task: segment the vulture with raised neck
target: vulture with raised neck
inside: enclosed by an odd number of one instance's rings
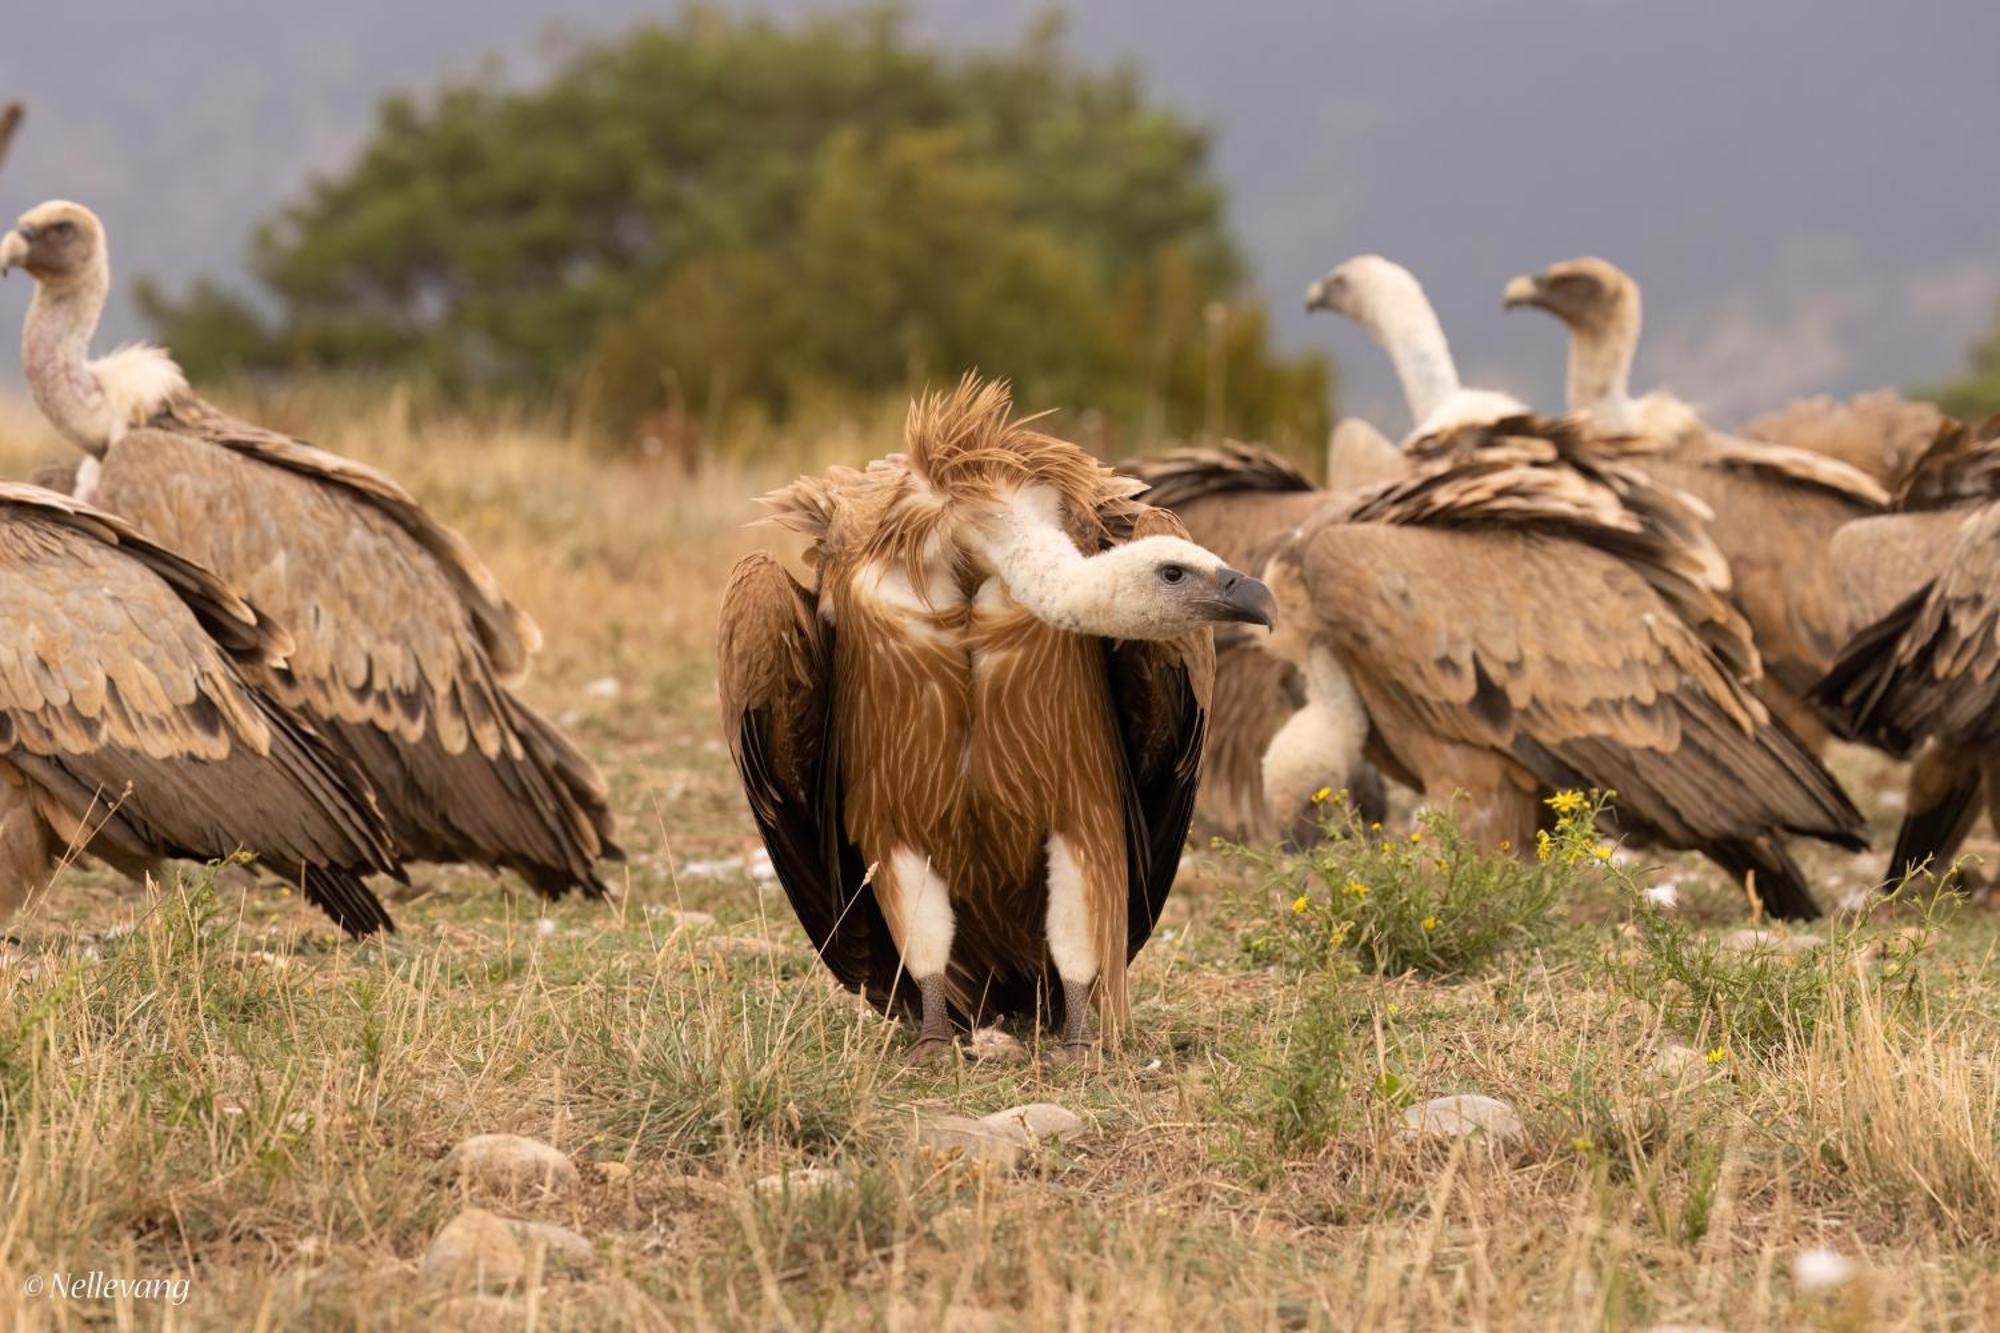
[[[903,454],[801,480],[767,498],[775,521],[810,538],[811,584],[800,584],[767,552],[739,561],[724,591],[718,645],[723,723],[757,825],[800,921],[834,976],[883,1010],[920,1020],[917,1054],[945,1049],[954,1029],[1024,1013],[1060,1029],[1064,1051],[1087,1047],[1093,1003],[1107,1044],[1128,1024],[1127,965],[1151,933],[1177,870],[1199,780],[1213,669],[1210,627],[1270,623],[1269,591],[1189,540],[1172,514],[1133,501],[1138,484],[1012,417],[1007,387],[967,377],[954,392],[926,395],[911,406]]]
[[[1435,435],[1457,424],[1491,421],[1526,411],[1525,404],[1505,393],[1462,386],[1443,328],[1420,284],[1406,268],[1378,255],[1361,255],[1343,262],[1309,287],[1305,303],[1308,312],[1326,310],[1343,315],[1366,330],[1390,358],[1414,426],[1404,443]]]
[[[1727,601],[1727,569],[1707,538],[1697,502],[1644,476],[1575,421],[1550,421],[1523,414],[1419,436],[1406,447],[1418,465],[1411,478],[1321,506],[1283,540],[1263,571],[1279,607],[1268,648],[1300,668],[1320,709],[1301,709],[1298,726],[1328,723],[1324,736],[1279,738],[1314,753],[1369,757],[1441,803],[1461,791],[1471,799],[1464,825],[1487,847],[1531,847],[1541,802],[1553,788],[1612,790],[1619,827],[1638,841],[1700,851],[1757,892],[1773,914],[1809,918],[1819,910],[1783,839],[1796,834],[1860,848],[1860,816],[1831,776],[1740,682],[1757,668],[1747,629]]]
[[[352,935],[394,927],[363,876],[400,873],[392,842],[364,778],[293,713],[254,683],[284,669],[292,639],[213,574],[143,537],[123,520],[38,486],[0,482],[0,622],[8,631],[0,653],[0,921],[12,914],[67,855],[87,851],[137,879],[168,858],[212,861],[249,850]]]
[[[1693,494],[1713,512],[1712,536],[1730,564],[1734,601],[1750,623],[1767,677],[1759,692],[1787,723],[1818,747],[1824,726],[1803,698],[1824,674],[1851,630],[1849,598],[1829,553],[1835,532],[1853,520],[1886,511],[1889,495],[1871,476],[1824,454],[1775,444],[1735,439],[1709,429],[1684,402],[1664,392],[1633,399],[1628,383],[1642,325],[1638,283],[1606,260],[1581,257],[1511,280],[1503,293],[1507,308],[1533,306],[1557,316],[1570,330],[1567,405],[1608,435],[1626,435],[1630,459],[1661,482]]]
[[[89,350],[110,286],[106,232],[95,215],[77,203],[51,202],[32,209],[0,241],[0,272],[23,267],[37,283],[24,332],[24,357],[30,393],[54,427],[86,455],[77,478],[78,496],[122,515],[148,536],[215,571],[285,626],[296,644],[286,665],[254,668],[254,683],[303,714],[369,776],[406,858],[510,868],[547,896],[575,888],[600,896],[597,860],[617,855],[602,777],[557,728],[522,704],[508,688],[523,677],[541,636],[529,617],[504,597],[487,568],[458,534],[438,523],[391,478],[372,468],[231,417],[196,396],[166,351],[141,344],[93,359]]]

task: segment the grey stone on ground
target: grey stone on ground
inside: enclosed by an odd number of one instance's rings
[[[455,1290],[504,1291],[518,1283],[526,1272],[527,1260],[514,1228],[504,1219],[482,1208],[467,1208],[440,1230],[431,1243],[420,1266],[420,1278],[427,1287]]]
[[[754,1183],[753,1188],[759,1195],[775,1198],[788,1194],[797,1197],[851,1189],[851,1182],[840,1170],[823,1167],[804,1167],[783,1171],[762,1177]]]
[[[1762,948],[1783,954],[1804,954],[1821,947],[1825,942],[1822,937],[1809,933],[1789,934],[1767,929],[1743,928],[1723,935],[1717,945],[1724,950],[1747,953]]]
[[[990,1164],[1007,1171],[1017,1170],[1027,1155],[1026,1139],[980,1120],[956,1115],[926,1117],[916,1124],[914,1139],[919,1147],[946,1152],[955,1152],[967,1160]]]
[[[576,1188],[581,1181],[577,1169],[566,1155],[540,1140],[512,1134],[482,1134],[469,1137],[455,1147],[447,1160],[447,1168],[462,1182],[508,1193],[537,1190],[563,1194]]]
[[[1084,1133],[1085,1123],[1082,1118],[1059,1104],[1042,1102],[1022,1105],[995,1112],[981,1118],[981,1123],[1018,1138],[1024,1145],[1039,1141],[1074,1139]]]
[[[550,1223],[528,1220],[509,1220],[508,1225],[525,1254],[539,1246],[544,1250],[545,1262],[549,1267],[580,1271],[594,1267],[597,1253],[588,1238],[568,1228]]]
[[[1497,1141],[1513,1141],[1525,1134],[1523,1122],[1511,1106],[1498,1099],[1478,1094],[1460,1094],[1430,1099],[1407,1108],[1404,1114],[1406,1136],[1449,1138],[1483,1134]]]

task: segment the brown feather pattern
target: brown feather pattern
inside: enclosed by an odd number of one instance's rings
[[[1049,836],[1062,836],[1079,868],[1102,967],[1096,991],[1108,1036],[1126,1021],[1124,966],[1149,935],[1178,866],[1197,781],[1213,661],[1207,633],[1162,643],[1117,643],[1054,630],[1017,605],[959,536],[969,510],[1027,484],[1054,488],[1080,551],[1181,527],[1171,516],[1132,502],[1134,484],[1070,445],[1012,419],[1005,386],[966,379],[951,393],[925,396],[911,408],[905,454],[799,481],[766,499],[776,522],[811,536],[815,586],[802,587],[766,554],[739,561],[724,596],[718,651],[724,727],[764,840],[802,922],[836,977],[886,1010],[915,1015],[915,989],[900,977],[900,903],[892,879],[898,849],[923,855],[948,888],[956,925],[946,975],[954,1019],[962,1023],[1033,1011],[1052,1024],[1064,1016],[1045,934]],[[885,570],[901,574],[914,597],[903,601],[878,595]]]

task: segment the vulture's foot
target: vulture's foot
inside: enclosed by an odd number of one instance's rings
[[[912,1066],[937,1063],[949,1056],[954,1046],[952,1038],[948,1035],[921,1035],[905,1055],[905,1064]]]
[[[906,1058],[909,1064],[933,1062],[953,1049],[953,1031],[950,1022],[948,992],[945,975],[941,973],[918,979],[922,1018],[918,1039]]]

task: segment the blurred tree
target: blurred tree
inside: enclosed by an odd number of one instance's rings
[[[427,102],[391,97],[356,164],[255,230],[249,267],[263,291],[253,302],[203,282],[177,300],[148,285],[141,307],[194,373],[293,367],[374,368],[428,375],[447,388],[578,392],[590,420],[614,434],[661,408],[710,420],[738,400],[780,412],[805,391],[877,392],[951,378],[968,366],[1013,378],[1026,405],[1092,407],[1155,433],[1193,435],[1205,425],[1268,438],[1316,442],[1326,428],[1332,369],[1321,355],[1279,358],[1227,227],[1206,133],[1146,99],[1133,70],[1088,71],[1065,55],[1059,18],[1046,17],[1012,50],[953,56],[912,44],[897,5],[784,24],[702,8],[574,52],[542,86],[520,91],[491,81],[448,87]]]
[[[1977,421],[2000,411],[2000,318],[1996,318],[1995,326],[1970,350],[1966,372],[1936,384],[1917,387],[1912,392],[1913,396],[1936,402],[1942,410],[1962,420]]]

